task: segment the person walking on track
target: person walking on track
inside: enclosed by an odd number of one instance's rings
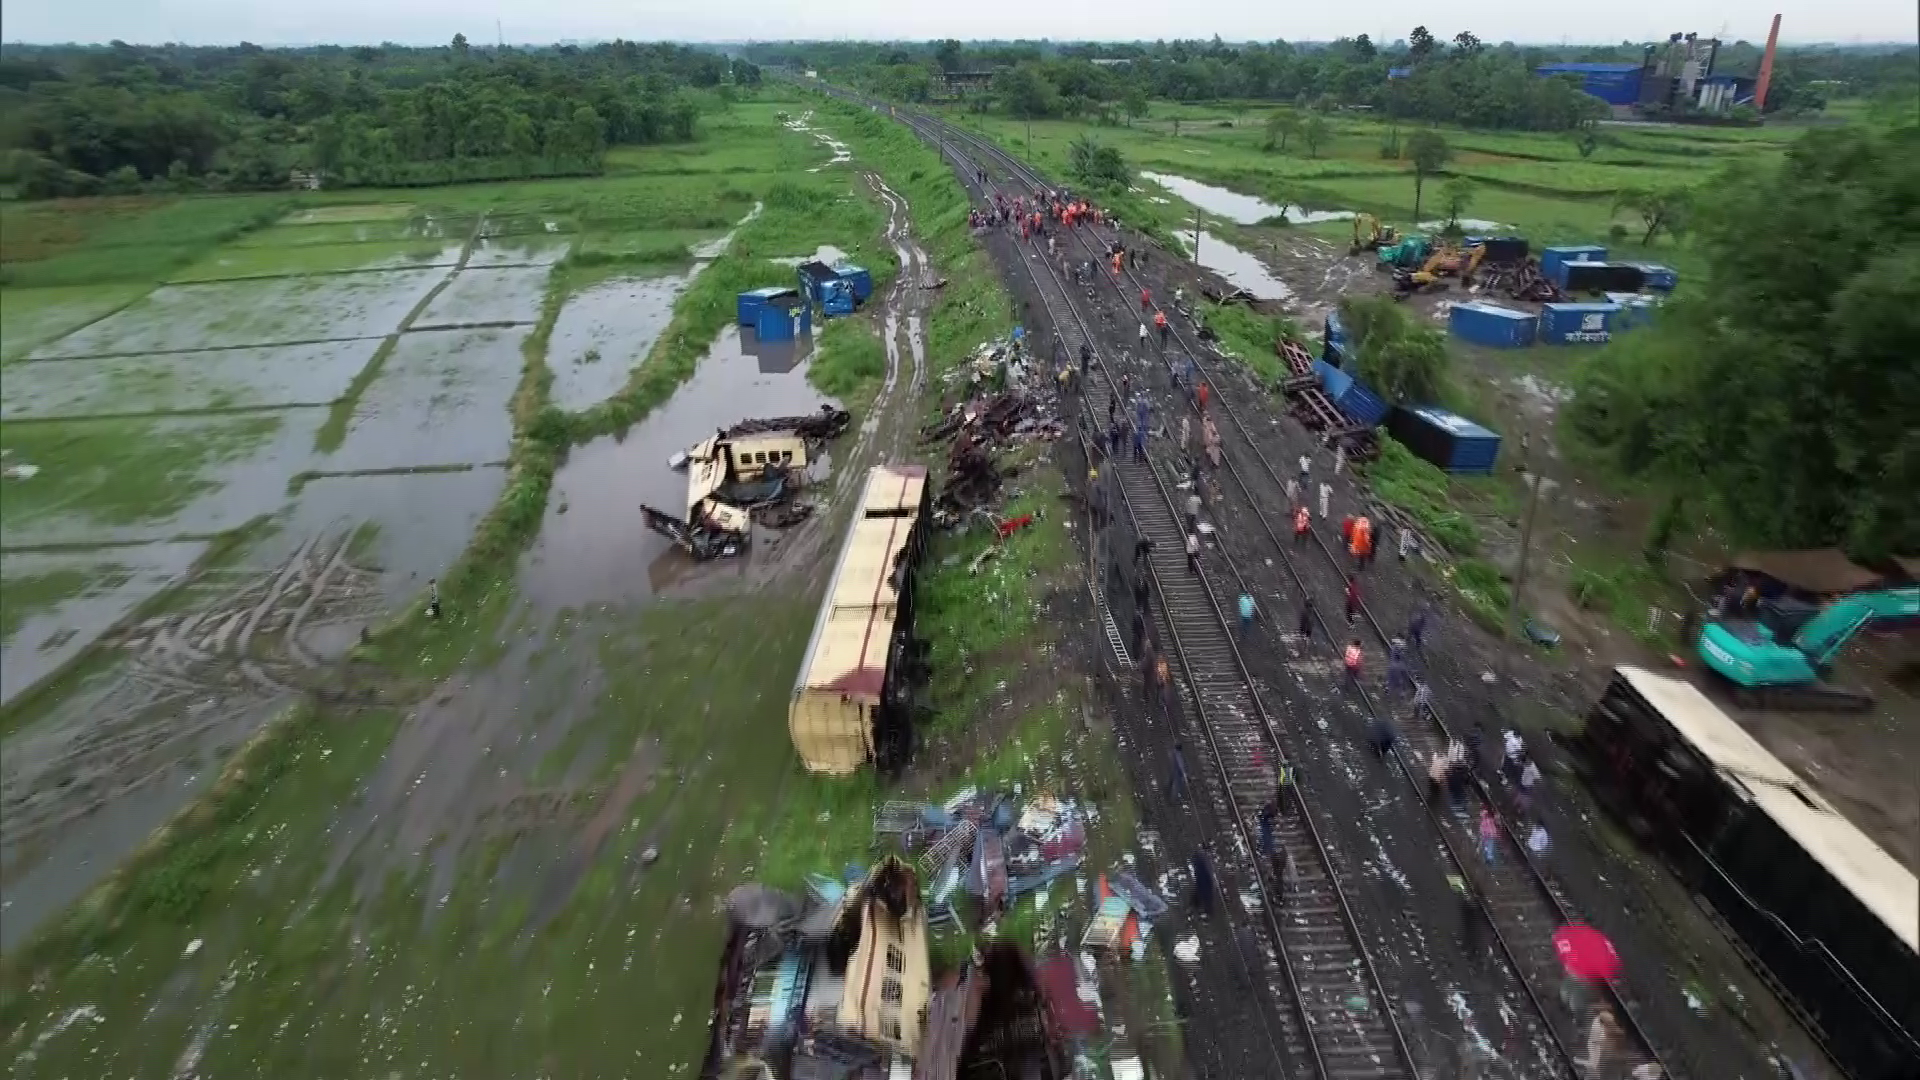
[[[1296,548],[1304,547],[1310,536],[1311,524],[1311,512],[1305,504],[1300,504],[1295,507],[1293,515],[1294,531],[1294,544]]]
[[[1197,531],[1188,531],[1186,538],[1186,551],[1190,573],[1198,575],[1200,572],[1200,552],[1201,548],[1199,535]]]
[[[1363,650],[1359,638],[1353,638],[1343,652],[1343,662],[1348,685],[1356,689],[1360,687],[1360,678],[1363,660]]]
[[[1350,573],[1347,578],[1344,600],[1346,621],[1350,626],[1356,623],[1362,606],[1360,589],[1358,579]]]
[[[1189,793],[1189,782],[1188,769],[1184,753],[1184,744],[1176,741],[1172,754],[1172,760],[1168,794],[1169,799],[1185,799]]]

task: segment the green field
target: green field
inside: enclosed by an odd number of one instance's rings
[[[536,611],[519,595],[523,560],[567,510],[565,456],[597,452],[670,395],[732,318],[737,290],[790,281],[792,270],[767,261],[833,243],[873,270],[880,292],[895,271],[881,208],[847,167],[809,173],[828,152],[774,120],[808,105],[913,204],[915,229],[945,279],[928,330],[936,373],[1006,326],[1009,308],[990,265],[965,230],[966,199],[935,156],[895,124],[843,107],[771,98],[705,118],[699,145],[612,152],[605,178],[295,197],[238,233],[182,243],[124,272],[149,284],[223,268],[308,275],[478,232],[569,252],[547,271],[537,321],[525,334],[509,482],[460,561],[439,578],[448,617],[430,622],[409,608],[357,650],[355,673],[401,703],[300,709],[239,751],[214,788],[102,886],[0,962],[0,1029],[34,1053],[24,1074],[168,1072],[190,1054],[198,1071],[305,1075],[424,1069],[457,1074],[690,1075],[699,1066],[723,925],[715,900],[749,877],[786,885],[869,858],[871,814],[888,791],[872,780],[822,781],[802,773],[784,735],[787,694],[817,601],[801,581],[777,581],[744,597]],[[976,578],[965,567],[990,540],[979,532],[936,542],[922,629],[949,670],[933,689],[937,743],[908,783],[907,797],[943,795],[971,779],[1100,798],[1093,854],[1112,859],[1133,835],[1111,739],[1083,722],[1084,692],[1071,680],[1009,711],[993,690],[1033,649],[1043,600],[1075,574],[1056,472],[1036,469],[1014,508],[1040,515]],[[7,447],[84,466],[84,478],[7,505],[8,522],[71,510],[114,520],[152,517],[202,489],[206,459],[233,452],[232,440],[181,440],[135,464],[153,438],[143,418],[7,424]],[[573,415],[547,407],[546,340],[567,297],[606,280],[684,264],[687,247],[732,229],[732,242],[679,297],[667,329],[613,397]],[[426,752],[435,776],[465,754],[528,747],[522,795],[456,782],[423,850],[401,846],[367,819],[377,807],[404,821],[414,757]],[[885,360],[868,318],[829,325],[812,378],[859,409],[871,398]],[[139,294],[113,285],[5,289],[7,320],[27,319],[38,344]],[[400,352],[384,344],[342,394],[319,441],[353,444],[353,423]],[[54,280],[105,259],[82,234],[9,265],[10,281]],[[1159,1032],[1170,1029],[1164,969],[1142,964],[1128,989]],[[144,356],[120,379],[60,400],[117,401],[124,387],[167,377],[163,356]],[[36,611],[84,586],[74,573],[18,580],[19,599]],[[103,1016],[147,1016],[138,1026],[62,1023],[84,1005]],[[9,732],[39,722],[51,694],[4,715]],[[1004,934],[1030,937],[1040,924],[1029,907],[1004,922]],[[1178,1061],[1178,1036],[1143,1037],[1158,1062]],[[994,739],[961,737],[993,712]],[[966,939],[946,938],[941,955],[964,953]]]

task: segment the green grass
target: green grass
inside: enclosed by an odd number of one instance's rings
[[[210,467],[246,457],[262,448],[280,428],[281,419],[273,414],[198,420],[186,425],[146,419],[81,420],[0,424],[0,443],[17,460],[39,465],[43,471],[32,480],[9,482],[6,498],[0,501],[0,518],[14,529],[54,516],[69,515],[102,527],[121,526],[162,519],[181,511],[199,495],[220,485],[206,474]]]
[[[824,329],[816,331],[816,351],[808,370],[809,382],[824,393],[845,402],[862,402],[872,396],[886,372],[887,358],[883,330],[874,319],[845,318],[830,321]]]
[[[143,283],[109,283],[35,288],[0,288],[0,359],[12,360],[135,301],[147,292],[151,286]]]
[[[286,196],[212,196],[177,199],[102,199],[0,204],[0,232],[8,238],[0,248],[0,284],[23,287],[159,281],[216,247],[279,219],[289,204]]]

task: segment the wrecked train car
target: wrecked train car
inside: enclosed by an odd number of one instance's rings
[[[808,464],[809,441],[797,432],[785,431],[733,437],[718,433],[685,452],[682,462],[688,473],[687,509],[684,519],[645,505],[641,506],[648,527],[668,538],[699,560],[737,555],[745,551],[750,541],[753,510],[788,500]]]
[[[849,776],[871,762],[889,769],[904,761],[908,745],[912,688],[920,677],[922,647],[913,639],[913,575],[924,548],[929,510],[927,471],[923,466],[891,465],[875,467],[869,474],[805,652],[790,704],[789,725],[792,742],[809,772]]]

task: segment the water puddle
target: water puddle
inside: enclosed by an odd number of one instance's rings
[[[1218,274],[1232,285],[1245,290],[1257,300],[1287,300],[1293,297],[1293,290],[1269,270],[1257,257],[1202,230],[1199,234],[1198,264]],[[1193,233],[1183,232],[1176,234],[1190,258],[1193,252]]]
[[[9,701],[67,663],[138,606],[179,579],[206,550],[206,541],[155,543],[80,552],[11,552],[0,556],[0,583],[13,597],[9,621],[17,623],[0,646],[0,704]],[[23,592],[47,597],[51,603],[28,606],[19,598]]]
[[[740,229],[757,218],[763,211],[765,203],[757,201],[749,212],[735,224],[734,228],[722,236],[709,241],[693,245],[690,250],[693,257],[699,260],[713,260],[725,254]]]
[[[511,237],[483,237],[476,240],[470,250],[467,267],[485,267],[518,264],[550,266],[564,258],[572,248],[571,239],[560,239],[515,236]]]
[[[1161,185],[1189,203],[1208,213],[1215,214],[1239,224],[1256,224],[1271,218],[1284,216],[1291,223],[1304,224],[1351,219],[1353,215],[1350,211],[1322,211],[1308,210],[1294,204],[1276,204],[1263,199],[1176,175],[1142,171],[1139,175]]]
[[[506,468],[490,465],[452,471],[316,476],[307,478],[282,514],[276,533],[247,555],[248,565],[278,566],[302,544],[320,538],[361,532],[355,547],[355,564],[376,576],[380,603],[390,605],[417,595],[429,579],[442,576],[462,552],[505,486]],[[315,653],[333,654],[332,642],[315,641],[308,643]]]
[[[687,272],[652,278],[618,278],[576,292],[566,300],[557,317],[547,347],[547,362],[554,375],[551,391],[551,403],[564,410],[579,411],[607,399],[624,386],[633,368],[643,361],[672,318],[674,303],[697,272],[697,268]]]
[[[524,363],[521,349],[527,330],[418,330],[403,334],[378,375],[361,396],[341,447],[327,458],[321,471],[335,473],[500,462],[507,458],[512,435],[510,405]]]
[[[1511,225],[1482,219],[1462,218],[1450,224],[1456,224],[1462,231],[1470,233],[1490,233],[1510,229]],[[1437,232],[1447,227],[1450,223],[1446,219],[1418,223],[1417,228],[1424,231]]]
[[[738,326],[725,327],[692,378],[622,439],[605,437],[575,449],[556,474],[542,531],[521,567],[521,591],[532,603],[549,610],[631,602],[697,585],[720,587],[761,578],[760,571],[801,534],[816,530],[819,516],[794,530],[758,530],[747,556],[698,564],[646,527],[639,507],[643,502],[679,514],[685,512],[686,476],[668,467],[670,457],[727,425],[747,417],[806,414],[828,400],[806,382],[806,362],[771,375],[745,347]]]
[[[457,272],[446,288],[434,298],[415,323],[416,329],[503,322],[532,323],[539,319],[549,270],[544,266],[467,269]]]
[[[782,265],[797,267],[803,262],[814,261],[822,262],[830,266],[849,260],[848,253],[832,245],[821,245],[812,254],[786,257],[771,258],[766,261]]]
[[[809,134],[832,152],[832,157],[826,163],[807,169],[811,173],[817,173],[829,167],[851,161],[851,152],[849,146],[825,132],[812,127],[810,121],[814,113],[809,110],[798,117],[787,121],[785,126],[792,131]]]
[[[0,419],[44,419],[304,405],[325,405],[343,396],[379,346],[378,338],[311,344],[20,363],[7,369],[5,398],[0,398]]]

